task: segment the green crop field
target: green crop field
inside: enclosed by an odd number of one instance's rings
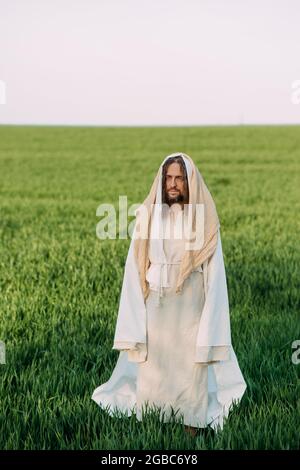
[[[292,360],[293,342],[300,339],[299,294],[299,232],[300,186],[299,182],[300,126],[183,127],[76,127],[0,126],[0,176],[1,206],[0,229],[0,338],[6,345],[6,363],[0,365],[0,449],[294,449],[299,447],[300,411],[300,365]],[[109,379],[119,354],[112,346],[125,261],[130,239],[100,240],[96,235],[96,209],[102,203],[112,203],[118,209],[119,195],[128,195],[128,205],[142,202],[148,193],[159,166],[165,156],[178,150],[189,154],[199,168],[216,203],[221,225],[221,233],[229,296],[233,346],[248,387],[239,406],[233,409],[221,433],[201,435],[194,439],[186,434],[181,423],[160,423],[157,415],[150,414],[140,423],[133,417],[111,417],[91,400],[92,390]]]

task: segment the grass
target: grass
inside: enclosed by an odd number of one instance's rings
[[[1,197],[0,238],[0,339],[6,343],[6,364],[0,365],[0,449],[299,449],[300,405],[300,366],[292,362],[292,342],[300,338],[299,319],[299,186],[300,128],[296,126],[278,126],[129,128],[0,126],[0,185]],[[134,418],[112,418],[91,400],[92,391],[110,377],[119,353],[111,350],[125,261],[130,240],[99,240],[96,236],[96,208],[103,202],[118,204],[118,195],[128,195],[128,205],[142,202],[148,193],[162,159],[177,150],[189,154],[198,166],[215,200],[221,224],[222,244],[228,284],[233,344],[248,387],[239,407],[233,410],[220,435],[199,436],[195,441],[183,432],[183,425],[176,423],[160,424],[156,415],[149,414],[141,424]]]

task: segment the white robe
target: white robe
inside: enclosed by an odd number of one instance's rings
[[[195,278],[203,283],[205,297],[196,332],[194,326],[190,338],[197,339],[187,356],[196,367],[191,367],[193,377],[188,396],[192,398],[189,406],[186,396],[184,402],[177,399],[180,393],[173,395],[173,400],[164,395],[156,400],[161,405],[166,402],[170,405],[179,404],[184,417],[185,424],[202,427],[209,426],[216,430],[223,429],[224,422],[234,402],[239,403],[246,389],[246,383],[242,374],[231,342],[230,321],[226,277],[222,251],[220,232],[219,230],[217,249],[209,261],[203,264],[203,274],[192,272],[184,284],[180,299],[184,299],[191,282],[195,283]],[[147,325],[147,316],[154,307],[153,300],[156,293],[151,290],[148,299],[144,301],[136,262],[134,256],[132,238],[126,261],[114,341],[112,349],[121,350],[110,379],[95,389],[91,398],[112,416],[120,416],[119,411],[127,416],[135,413],[138,420],[142,418],[139,405],[147,395],[148,388],[137,377],[147,377],[145,373],[149,347]],[[158,265],[148,270],[148,279],[156,279],[153,270],[162,268]],[[177,351],[174,337],[170,350]],[[163,266],[167,280],[170,275],[167,267]],[[182,372],[186,385],[189,377]],[[148,376],[153,368],[153,355]],[[163,419],[168,420],[170,415],[166,413]],[[179,364],[181,358],[176,354]],[[185,353],[180,349],[180,355]],[[155,399],[155,393],[150,396]],[[187,304],[192,300],[186,299]],[[205,396],[204,386],[207,392]],[[180,383],[180,376],[177,376]]]
[[[179,274],[180,264],[185,252],[185,239],[173,239],[173,231],[175,224],[176,212],[173,204],[168,212],[172,236],[163,240],[163,245],[165,256],[166,277],[162,295],[157,303],[160,285],[156,283],[159,278],[154,271],[159,270],[159,266],[153,263],[152,252],[150,256],[151,265],[146,276],[150,284],[150,293],[146,301],[147,319],[147,360],[138,364],[136,388],[136,413],[137,419],[142,420],[143,408],[155,405],[161,408],[160,417],[165,422],[170,421],[172,414],[176,416],[177,422],[182,414],[184,425],[199,427],[207,427],[206,419],[208,403],[208,365],[194,362],[194,351],[199,324],[205,300],[203,272],[202,265],[195,269],[185,281],[183,295],[176,293],[176,282]]]

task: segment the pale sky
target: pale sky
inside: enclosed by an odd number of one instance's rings
[[[277,124],[284,123],[300,123],[300,99],[293,105],[293,83],[300,79],[300,0],[0,0],[0,124],[137,125]]]

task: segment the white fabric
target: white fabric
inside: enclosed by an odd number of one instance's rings
[[[194,363],[194,351],[199,323],[205,300],[203,276],[203,270],[195,269],[186,280],[182,294],[176,294],[176,286],[180,268],[180,264],[185,252],[185,238],[178,239],[174,238],[173,230],[178,220],[181,209],[175,211],[175,204],[164,214],[172,232],[169,238],[164,239],[164,249],[167,261],[167,271],[169,287],[164,287],[160,305],[156,304],[157,297],[156,292],[151,290],[146,302],[147,314],[147,360],[139,364],[137,373],[136,392],[136,413],[137,419],[142,420],[142,409],[148,406],[160,407],[160,419],[167,423],[175,412],[177,421],[182,415],[184,425],[199,427],[207,427],[208,391],[208,364]]]
[[[180,249],[185,246],[185,239],[182,243],[185,231],[184,224],[187,223],[187,219],[183,215],[183,211],[179,204],[174,204],[170,207],[164,207],[162,211],[161,238],[159,241],[151,239],[149,257],[151,264],[146,274],[146,278],[149,283],[150,290],[157,292],[156,306],[160,306],[160,299],[164,294],[165,289],[170,287],[169,278],[170,269],[175,265],[180,266],[181,260],[174,261],[174,260],[167,259],[165,250],[162,246],[171,238],[173,238],[172,243],[176,245],[179,243]],[[196,270],[202,272],[202,266],[201,265],[196,268]]]

